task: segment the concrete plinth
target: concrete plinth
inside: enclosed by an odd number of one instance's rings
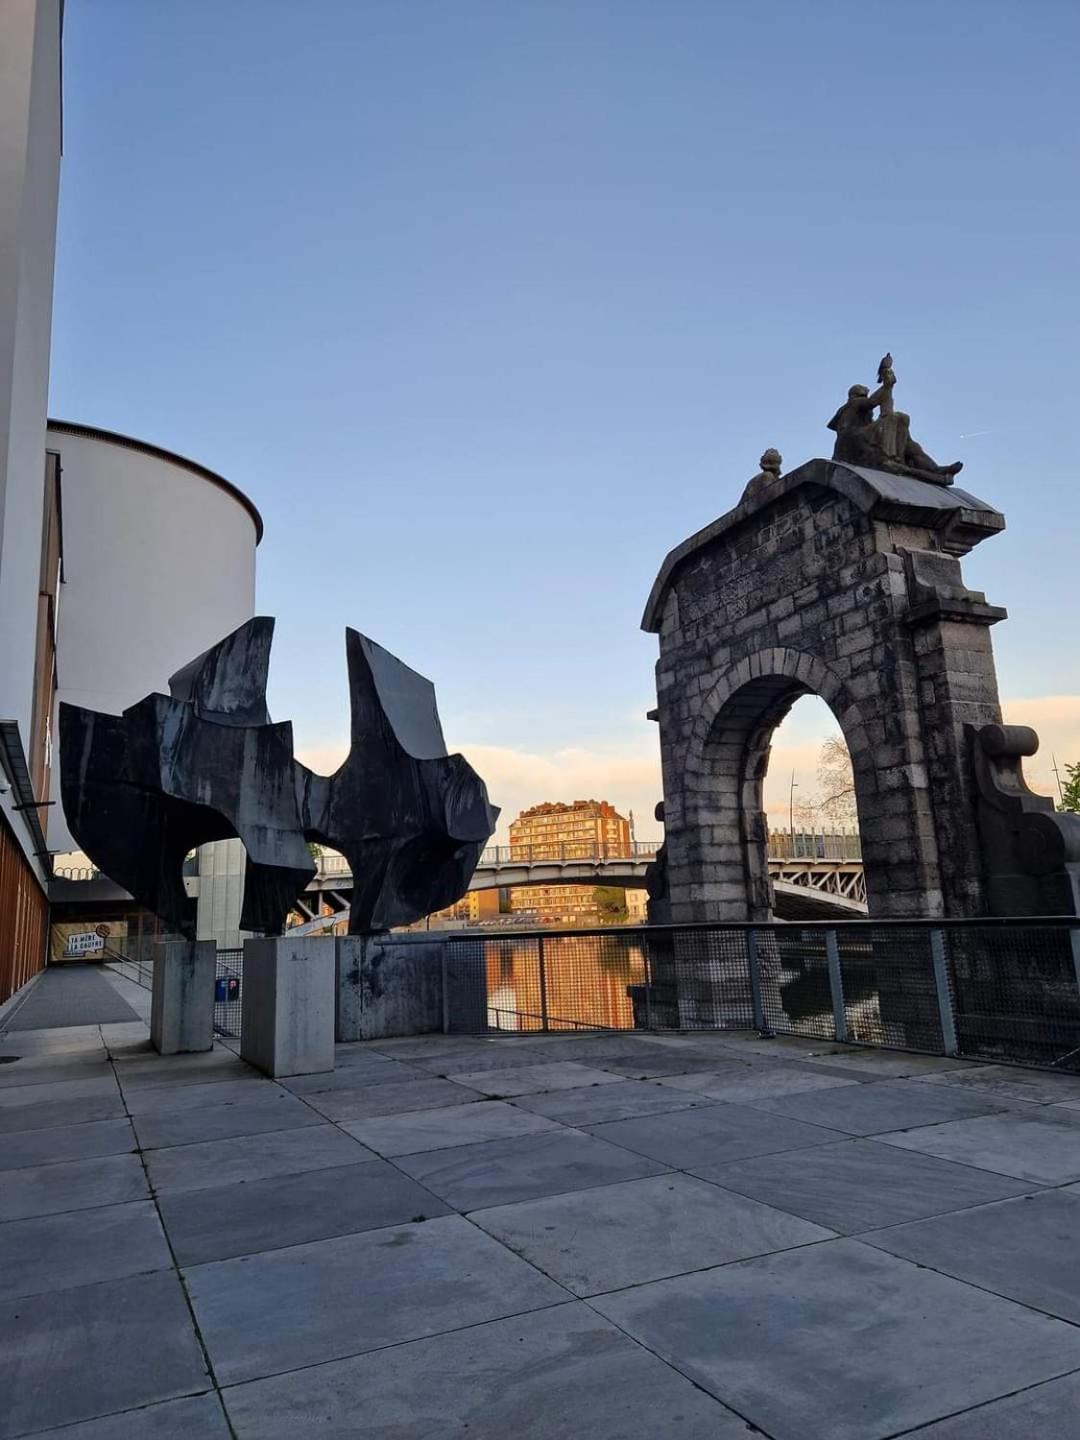
[[[269,1076],[290,1076],[334,1070],[335,942],[331,937],[305,937],[290,940],[286,937],[245,941],[241,1057]]]
[[[381,934],[339,937],[337,941],[337,1009],[336,1030],[338,1042],[368,1040],[441,1031],[444,1027],[443,982],[446,942],[419,935]]]
[[[152,1045],[161,1054],[187,1053],[210,1050],[213,1044],[213,1014],[216,967],[216,944],[212,941],[172,942],[163,945],[153,967],[150,1037]]]

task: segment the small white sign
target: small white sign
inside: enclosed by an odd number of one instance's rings
[[[82,932],[67,936],[65,956],[83,955],[103,948],[103,938],[95,932]]]

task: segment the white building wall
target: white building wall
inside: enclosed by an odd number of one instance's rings
[[[116,715],[151,692],[168,693],[168,676],[254,615],[256,520],[240,497],[180,462],[103,435],[68,434],[58,421],[49,427],[48,445],[61,453],[65,583],[61,588],[58,649],[58,699]],[[76,850],[58,806],[49,812],[49,849]]]
[[[60,0],[0,0],[0,717],[17,719],[24,747],[29,748],[32,707],[44,485],[44,463],[60,145]],[[29,833],[17,815],[11,817],[13,830],[29,854]],[[0,798],[5,810],[14,802],[10,793]]]

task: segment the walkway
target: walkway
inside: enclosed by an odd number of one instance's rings
[[[50,966],[32,987],[28,996],[6,1023],[9,1030],[37,1030],[60,1027],[122,1023],[136,1020],[139,1016],[119,995],[116,989],[103,974],[102,967],[72,963]]]
[[[157,1058],[140,1022],[0,1035],[0,1273],[0,1435],[75,1440],[367,1440],[669,1440],[876,1440],[915,1433],[922,1440],[1073,1440],[1080,1396],[1080,1077],[743,1035],[431,1037],[340,1047],[336,1073],[272,1084],[220,1047],[200,1056]]]

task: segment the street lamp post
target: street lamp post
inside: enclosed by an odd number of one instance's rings
[[[793,812],[793,796],[794,788],[797,788],[797,783],[795,779],[795,770],[792,771],[789,793],[789,829],[791,845],[791,858],[795,860],[795,838]]]

